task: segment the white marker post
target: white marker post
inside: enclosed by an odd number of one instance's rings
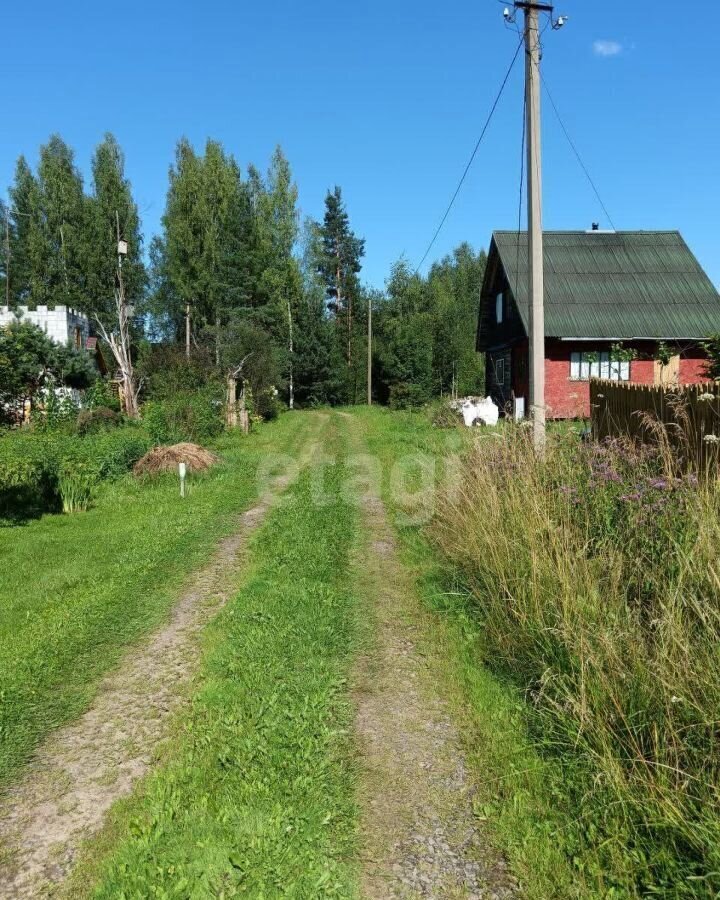
[[[185,487],[186,469],[186,465],[184,462],[180,462],[178,468],[179,468],[180,486],[180,496],[184,498],[185,496]]]

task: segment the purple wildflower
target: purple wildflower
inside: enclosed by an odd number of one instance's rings
[[[670,487],[668,480],[664,478],[654,478],[649,481],[651,487],[657,490],[666,490]]]

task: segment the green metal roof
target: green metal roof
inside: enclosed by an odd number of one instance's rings
[[[720,331],[720,296],[679,233],[680,232],[544,232],[545,308],[545,331],[547,336],[604,338],[701,338]],[[527,232],[497,231],[492,237],[527,332],[528,327]]]

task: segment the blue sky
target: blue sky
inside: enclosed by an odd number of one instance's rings
[[[366,0],[362,3],[227,0],[96,3],[41,1],[8,4],[3,16],[0,189],[5,190],[20,152],[35,161],[39,145],[56,130],[74,147],[81,170],[87,174],[92,149],[106,130],[114,132],[126,152],[127,168],[142,214],[146,239],[158,230],[175,142],[183,133],[200,146],[208,135],[221,140],[243,165],[251,160],[264,169],[275,144],[281,143],[292,164],[303,213],[320,217],[327,188],[342,185],[355,231],[366,238],[365,279],[381,287],[393,261],[402,254],[418,263],[453,191],[516,46],[516,35],[503,27],[502,4],[494,0]],[[565,0],[556,10],[571,17],[565,30],[545,33],[544,76],[618,229],[680,229],[716,284],[720,286],[720,189],[716,172],[720,137],[720,68],[716,65],[717,37],[710,8],[661,0],[652,4],[614,0]],[[429,260],[439,257],[462,240],[486,247],[493,228],[516,228],[522,103],[522,70],[520,59],[483,147]],[[587,228],[593,220],[607,223],[546,102],[544,124],[545,228]]]

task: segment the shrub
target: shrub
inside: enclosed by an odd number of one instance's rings
[[[271,421],[277,419],[280,413],[282,407],[278,397],[278,391],[274,388],[270,388],[252,396],[251,402],[253,415],[259,417],[265,421]]]
[[[426,392],[423,387],[412,383],[401,382],[391,385],[389,393],[389,404],[392,409],[410,409],[419,407],[426,403],[428,398]]]
[[[211,383],[219,383],[213,352],[206,346],[194,347],[190,358],[186,357],[184,347],[175,344],[167,345],[143,346],[136,370],[145,383],[144,394],[147,400],[172,400],[175,396],[203,390]]]
[[[55,511],[61,507],[67,498],[75,508],[82,492],[91,492],[94,485],[103,480],[116,478],[128,471],[152,445],[149,436],[141,429],[134,426],[83,437],[67,435],[60,432],[26,431],[9,432],[0,439],[0,518],[12,522],[45,512]]]
[[[95,433],[117,427],[121,422],[121,418],[119,414],[110,408],[103,406],[98,406],[82,410],[77,416],[76,423],[76,429],[79,434],[84,435]]]
[[[223,431],[222,402],[215,391],[207,390],[182,393],[163,401],[150,401],[144,405],[142,412],[144,426],[155,444],[172,444],[184,442],[204,442],[218,436]]]
[[[83,404],[86,409],[90,410],[94,410],[98,408],[106,408],[120,414],[120,404],[118,390],[112,386],[107,379],[102,378],[98,378],[86,391],[83,398]]]
[[[530,723],[541,747],[567,762],[568,788],[578,812],[578,840],[595,860],[593,871],[584,872],[604,896],[714,897],[720,888],[720,766],[717,748],[717,711],[720,707],[720,561],[720,489],[714,479],[703,483],[676,471],[670,459],[653,449],[616,443],[581,445],[568,434],[550,441],[545,462],[533,454],[526,428],[507,428],[496,442],[479,442],[467,462],[461,485],[445,496],[432,531],[442,550],[461,570],[481,614],[487,661],[515,679],[528,694]]]

